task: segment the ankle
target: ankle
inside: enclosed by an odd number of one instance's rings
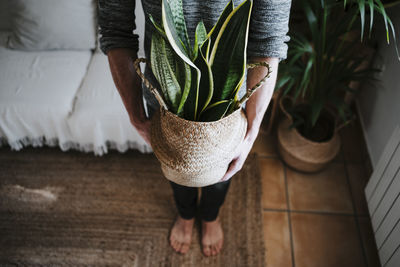
[[[205,224],[212,224],[219,223],[219,219],[217,216],[217,218],[212,220],[208,220],[202,219],[202,223]]]
[[[192,218],[186,219],[188,218],[184,218],[178,214],[177,217],[178,220],[185,222],[189,222],[194,221],[194,217]]]
[[[194,223],[194,218],[188,219],[183,218],[179,215],[178,214],[176,221],[177,223],[186,227],[191,227]]]

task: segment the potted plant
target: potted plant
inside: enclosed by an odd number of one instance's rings
[[[182,185],[197,187],[205,186],[218,182],[226,172],[236,149],[245,136],[247,129],[247,120],[241,106],[268,76],[269,72],[254,88],[248,89],[245,95],[239,99],[238,93],[244,81],[246,67],[263,66],[269,68],[267,63],[246,64],[246,53],[250,16],[253,4],[251,0],[246,0],[236,7],[230,0],[214,26],[208,33],[202,21],[197,24],[193,48],[190,44],[184,18],[181,0],[162,0],[162,22],[157,22],[150,16],[155,30],[152,35],[150,63],[152,71],[159,84],[159,89],[150,84],[140,71],[138,64],[146,59],[136,59],[135,67],[145,84],[153,93],[160,104],[160,111],[153,116],[151,130],[151,145],[156,156],[160,161],[162,170],[166,178]]]
[[[365,56],[359,51],[360,41],[363,40],[367,15],[369,18],[369,32],[371,32],[374,21],[374,14],[382,17],[385,23],[388,41],[390,31],[395,39],[393,25],[386,13],[383,3],[379,0],[360,0],[354,1],[316,0],[310,1],[304,0],[300,2],[303,15],[308,25],[307,30],[291,28],[289,48],[287,61],[281,65],[277,88],[281,88],[283,96],[280,101],[280,106],[286,117],[278,125],[278,149],[284,161],[290,166],[300,171],[309,172],[319,171],[336,156],[340,149],[340,139],[337,133],[339,129],[351,119],[352,115],[349,102],[344,100],[346,95],[354,93],[351,83],[373,81],[376,70],[365,66]],[[361,35],[357,30],[361,26]]]

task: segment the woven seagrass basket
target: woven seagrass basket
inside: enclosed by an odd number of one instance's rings
[[[199,122],[189,121],[181,118],[167,110],[160,108],[160,111],[155,114],[152,119],[151,136],[151,145],[156,156],[160,161],[162,170],[166,178],[176,183],[187,186],[197,187],[201,187],[216,183],[221,180],[227,170],[229,164],[232,160],[235,154],[235,150],[244,138],[247,128],[247,119],[242,109],[237,110],[231,114],[217,121],[211,122]]]
[[[155,89],[140,71],[139,63],[142,62],[149,64],[145,59],[136,59],[135,66],[137,72],[142,79],[147,88],[151,90],[160,104],[160,109],[152,116],[151,131],[151,145],[156,156],[160,162],[163,173],[167,179],[181,185],[193,187],[202,187],[219,182],[225,174],[231,161],[234,158],[236,150],[243,140],[247,131],[247,118],[242,108],[240,107],[232,113],[225,117],[217,121],[208,122],[190,121],[182,118],[169,111],[157,89]],[[247,99],[265,80],[269,76],[270,70],[268,73],[256,86],[250,89],[242,99]],[[249,64],[249,68],[260,66],[270,67],[265,62],[259,63]]]
[[[285,116],[280,122],[277,130],[278,146],[279,153],[286,164],[297,171],[309,173],[314,173],[322,170],[336,157],[340,150],[341,141],[338,132],[345,124],[337,126],[335,120],[334,112],[327,109],[323,110],[321,117],[332,126],[332,134],[330,138],[324,141],[317,142],[309,139],[303,136],[296,127],[291,127],[293,124],[293,118],[285,106],[285,102],[289,102],[294,106],[294,100],[287,96],[281,98],[279,103],[281,110]]]

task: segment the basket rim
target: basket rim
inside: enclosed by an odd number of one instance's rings
[[[205,122],[203,121],[195,121],[189,120],[182,118],[170,111],[160,106],[159,111],[160,109],[160,113],[164,112],[168,113],[168,115],[172,117],[176,120],[181,121],[184,123],[190,123],[198,125],[209,125],[218,124],[225,120],[227,120],[235,114],[239,112],[243,112],[246,117],[247,119],[247,117],[244,111],[244,108],[242,107],[239,108],[227,116],[224,117],[216,121]]]

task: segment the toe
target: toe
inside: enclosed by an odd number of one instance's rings
[[[222,249],[223,245],[223,240],[222,240],[219,242],[218,243],[216,246],[218,251],[220,251]]]
[[[217,246],[213,245],[212,248],[212,254],[213,256],[218,254],[218,250]]]
[[[210,256],[211,254],[211,247],[209,245],[205,245],[203,248],[203,252],[205,256]]]
[[[172,244],[173,249],[176,251],[178,251],[179,244],[180,243],[175,240],[173,240],[171,246]]]
[[[186,243],[182,244],[182,245],[180,249],[180,252],[183,254],[187,253],[189,249],[189,244]]]
[[[179,254],[181,251],[182,243],[178,243],[177,246],[176,250]]]
[[[221,252],[222,247],[221,243],[220,245],[217,245],[216,248],[217,254]]]

